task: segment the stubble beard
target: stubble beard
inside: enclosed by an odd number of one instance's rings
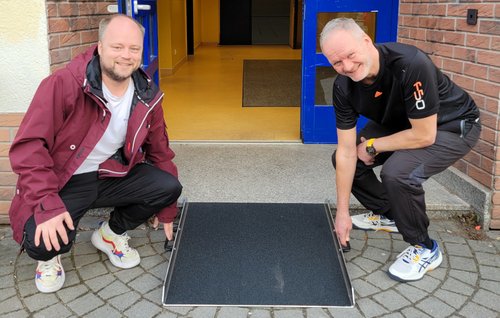
[[[123,82],[129,79],[132,73],[137,70],[137,68],[133,69],[129,74],[125,75],[118,74],[113,67],[108,67],[101,64],[102,72],[108,77],[113,80],[117,82]]]

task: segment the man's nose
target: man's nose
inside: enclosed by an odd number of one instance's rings
[[[343,68],[344,72],[348,72],[347,73],[352,71],[354,67],[354,63],[350,62],[352,61],[346,60],[344,61],[343,62]]]

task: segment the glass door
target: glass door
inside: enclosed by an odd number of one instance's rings
[[[393,0],[304,0],[302,59],[302,89],[301,112],[301,136],[304,143],[337,143],[337,139],[335,117],[332,102],[333,81],[337,75],[321,51],[319,43],[319,36],[325,24],[332,19],[339,17],[347,17],[352,18],[360,24],[368,35],[377,43],[396,41],[397,37],[398,5],[399,1]],[[361,119],[358,123],[358,129],[362,126],[365,120]]]

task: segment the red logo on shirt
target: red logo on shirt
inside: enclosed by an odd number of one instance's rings
[[[422,83],[419,81],[417,81],[413,86],[415,87],[414,96],[416,103],[415,102],[415,107],[419,110],[421,110],[425,108],[425,102],[422,98],[424,94],[424,90],[420,87],[422,87]]]
[[[382,92],[378,91],[376,91],[374,97],[377,98],[383,94]]]

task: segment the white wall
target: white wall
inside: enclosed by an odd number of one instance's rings
[[[0,113],[19,112],[25,112],[27,109],[35,91],[42,79],[49,75],[50,71],[48,45],[46,8],[44,0],[1,0],[0,21]]]

